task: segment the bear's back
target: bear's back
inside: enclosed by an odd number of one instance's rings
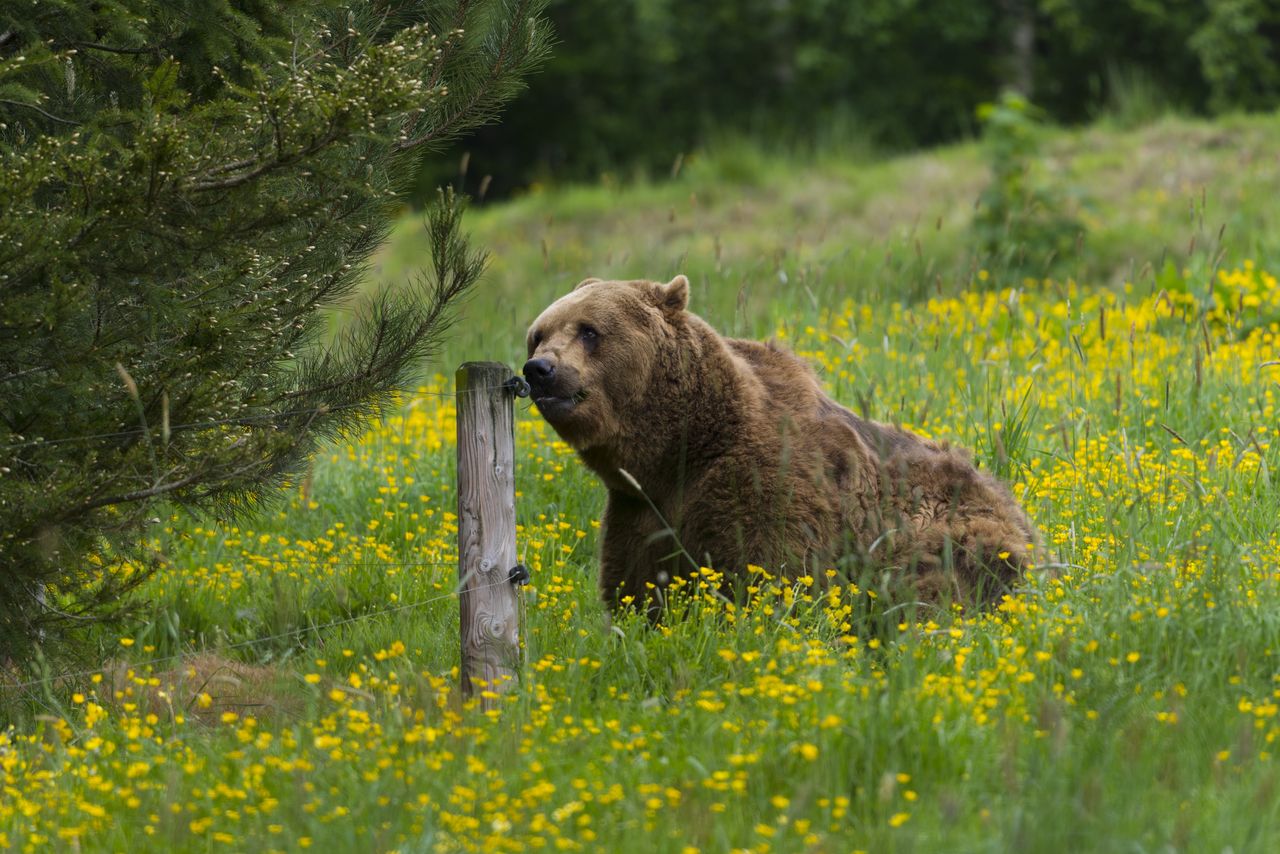
[[[744,361],[759,385],[762,395],[762,402],[773,417],[788,415],[808,419],[828,400],[810,366],[791,352],[782,348],[773,341],[765,342],[741,339],[724,339],[732,353]]]

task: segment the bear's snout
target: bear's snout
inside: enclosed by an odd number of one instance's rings
[[[523,367],[523,375],[532,387],[546,387],[555,377],[555,366],[548,360],[544,358],[534,358],[527,361]]]
[[[523,367],[523,373],[530,386],[531,397],[541,414],[558,429],[563,429],[569,416],[587,396],[582,388],[577,370],[571,365],[558,365],[550,359],[538,357],[528,360]]]

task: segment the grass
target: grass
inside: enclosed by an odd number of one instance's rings
[[[510,203],[474,212],[469,221],[479,243],[495,255],[483,297],[443,356],[445,366],[473,358],[519,358],[523,330],[536,311],[585,276],[663,278],[684,271],[695,284],[695,308],[728,334],[768,335],[778,318],[812,314],[845,298],[913,301],[972,288],[979,270],[988,269],[990,284],[1019,286],[1023,277],[1071,279],[1094,286],[1151,288],[1168,262],[1204,277],[1219,255],[1275,269],[1280,263],[1280,233],[1271,199],[1280,186],[1280,162],[1274,157],[1280,118],[1238,117],[1211,123],[1171,117],[1134,130],[1116,131],[1106,124],[1046,134],[1033,172],[1059,189],[1070,209],[1087,227],[1077,252],[1057,258],[1030,257],[1023,269],[1008,275],[980,253],[970,229],[975,203],[989,175],[979,142],[889,159],[872,159],[857,145],[769,152],[740,143],[686,159],[677,181],[657,184],[580,186],[535,192]],[[422,264],[421,222],[410,215],[380,257],[374,279],[393,283]]]
[[[692,276],[695,307],[726,332],[777,336],[811,360],[835,397],[859,411],[973,448],[980,463],[1006,473],[1061,567],[985,615],[885,604],[870,590],[783,584],[757,571],[752,606],[731,608],[709,594],[710,574],[680,591],[685,616],[656,629],[626,618],[609,626],[595,595],[595,551],[603,490],[524,403],[517,419],[518,551],[534,577],[525,594],[521,683],[487,713],[458,699],[453,407],[446,377],[427,378],[396,415],[329,448],[282,504],[241,528],[170,517],[154,537],[166,567],[148,584],[154,610],[122,637],[105,639],[103,669],[25,684],[0,742],[0,847],[94,850],[502,850],[725,851],[1273,850],[1280,835],[1275,742],[1280,735],[1280,493],[1277,413],[1280,301],[1268,208],[1276,190],[1275,119],[1238,119],[1212,125],[1170,119],[1132,132],[1095,128],[1049,136],[1037,169],[1071,175],[1090,232],[1074,257],[1047,260],[1050,277],[987,268],[968,246],[968,220],[984,177],[976,145],[876,163],[823,153],[764,155],[749,148],[693,159],[670,185],[553,189],[476,213],[470,222],[495,264],[441,359],[445,367],[473,358],[521,361],[524,328],[537,310],[585,275]],[[419,225],[408,219],[381,256],[376,278],[392,282],[420,259]]]

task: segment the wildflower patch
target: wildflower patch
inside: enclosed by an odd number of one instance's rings
[[[1279,737],[1280,451],[1280,291],[1273,276],[1246,264],[1187,291],[1094,288],[1059,281],[900,305],[843,304],[778,329],[838,400],[865,397],[869,414],[976,448],[983,467],[1006,466],[1014,491],[1043,529],[1057,578],[1026,577],[992,610],[980,613],[887,603],[872,589],[751,570],[749,602],[725,601],[712,568],[684,579],[671,594],[685,617],[654,628],[626,616],[607,626],[594,590],[600,499],[570,449],[531,411],[517,420],[518,554],[533,576],[524,596],[521,683],[486,712],[457,694],[456,533],[451,467],[454,409],[445,387],[427,384],[392,418],[333,444],[285,506],[236,525],[171,518],[153,544],[166,566],[150,581],[156,615],[106,646],[133,675],[83,674],[39,696],[41,715],[0,732],[0,845],[11,848],[281,850],[879,851],[936,849],[1098,850],[1122,839],[1186,850],[1264,850],[1277,838],[1275,743]],[[271,715],[247,701],[233,706],[184,677],[183,649],[199,643],[284,676],[290,704]]]

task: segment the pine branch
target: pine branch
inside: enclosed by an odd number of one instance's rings
[[[486,77],[485,83],[477,86],[467,102],[430,130],[410,139],[397,143],[396,150],[403,151],[448,139],[464,131],[464,122],[468,120],[475,122],[476,114],[491,90],[507,78],[509,71],[505,65],[513,46],[513,40],[519,28],[513,23],[508,29]],[[528,0],[521,0],[512,16],[516,20],[523,20],[528,11]]]
[[[442,45],[439,58],[427,83],[428,89],[433,89],[441,83],[444,71],[457,46],[461,41],[460,37],[471,6],[471,0],[460,0],[457,7],[452,26],[446,34],[446,42]]]
[[[139,48],[127,48],[90,42],[74,41],[69,43],[72,47],[106,52],[114,54],[139,56],[150,55],[163,59],[163,53],[160,47],[156,46]]]
[[[38,105],[5,99],[0,99],[0,104],[6,104],[11,106],[24,108],[34,110],[50,120],[66,125],[79,127],[81,123],[52,114],[39,107]]]
[[[333,128],[327,134],[301,150],[292,153],[261,161],[249,161],[257,164],[252,169],[230,177],[217,180],[192,181],[186,188],[193,192],[205,192],[231,189],[245,185],[267,174],[298,163],[322,151],[344,136],[342,128]],[[222,171],[231,171],[232,167],[226,167]]]
[[[190,475],[172,483],[153,486],[147,489],[95,499],[84,503],[67,511],[61,518],[63,520],[77,518],[93,510],[104,507],[132,503],[165,495],[200,481],[208,475],[203,471],[196,471]]]

